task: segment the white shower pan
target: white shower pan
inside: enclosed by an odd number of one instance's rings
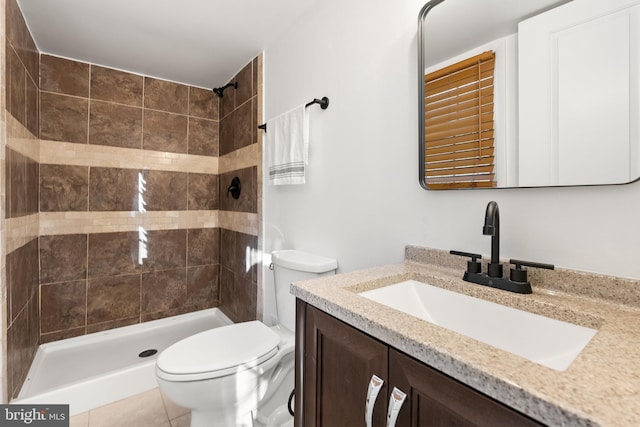
[[[175,342],[199,332],[234,323],[217,308],[205,310],[147,322],[44,344],[39,347],[24,384],[17,399],[10,402],[17,404],[70,404],[70,416],[158,387],[155,377],[155,365],[157,354]],[[154,355],[140,358],[139,354],[148,350],[158,350]]]

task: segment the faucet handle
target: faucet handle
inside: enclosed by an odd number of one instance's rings
[[[482,258],[482,255],[478,254],[458,251],[454,250],[450,250],[450,254],[459,256],[468,257],[472,260],[467,262],[467,272],[472,273],[481,273],[481,264],[478,260]]]
[[[510,278],[512,281],[525,283],[527,281],[527,270],[521,268],[524,266],[553,270],[555,267],[551,264],[540,263],[520,260],[514,259],[510,259],[510,263],[515,265],[515,268],[511,268],[510,273]]]

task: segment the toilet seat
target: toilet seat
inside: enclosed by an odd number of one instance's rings
[[[156,364],[158,377],[171,381],[193,381],[211,379],[254,368],[270,358],[277,353],[280,339],[278,335],[263,323],[258,321],[250,321],[216,328],[193,335],[174,344],[165,350],[158,356]]]

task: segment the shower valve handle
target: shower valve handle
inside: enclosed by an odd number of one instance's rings
[[[240,197],[241,191],[241,183],[239,178],[235,176],[232,180],[231,185],[228,187],[227,192],[227,197],[228,197],[230,193],[231,195],[234,199],[238,199]]]

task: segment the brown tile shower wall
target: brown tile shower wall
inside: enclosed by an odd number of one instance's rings
[[[35,239],[6,255],[7,293],[7,377],[7,386],[9,397],[16,397],[26,376],[40,341],[39,330],[38,289],[38,240]]]
[[[38,136],[38,109],[39,89],[38,85],[39,77],[39,53],[24,20],[23,16],[15,0],[6,0],[6,43],[5,47],[6,69],[6,109],[11,114],[26,128],[34,135]]]
[[[193,156],[205,156],[216,162],[219,150],[218,131],[218,99],[210,90],[198,88],[47,55],[41,55],[41,115],[40,138],[43,147],[56,141],[78,144],[117,147],[120,167],[104,167],[98,158],[72,164],[50,163],[43,156],[40,174],[40,213],[86,212],[98,218],[106,212],[168,212],[170,217],[177,212],[194,211],[216,211],[219,206],[218,174],[141,168],[131,159],[130,149],[187,155],[186,162]],[[41,299],[41,340],[46,342],[206,308],[219,306],[219,262],[220,228],[178,228],[170,221],[149,231],[144,228],[113,232],[70,233],[60,230],[40,237]]]
[[[254,215],[259,213],[258,195],[260,191],[258,178],[259,150],[249,150],[253,144],[257,146],[260,136],[257,129],[259,112],[259,85],[261,69],[261,57],[257,57],[243,68],[230,82],[238,82],[238,89],[226,89],[220,103],[220,145],[221,167],[226,156],[236,158],[246,156],[238,163],[251,166],[237,168],[231,167],[220,174],[220,211],[242,215],[249,214]],[[220,307],[235,322],[256,319],[258,316],[257,255],[258,239],[256,230],[246,233],[222,226],[221,234],[221,262]],[[240,178],[242,185],[241,195],[237,200],[227,195],[227,189],[234,177]]]
[[[47,55],[41,55],[41,108],[40,139],[48,140],[189,154],[218,157],[218,101],[210,90],[180,84]]]
[[[238,322],[257,319],[257,266],[255,261],[257,244],[257,236],[225,229],[221,229],[221,269],[220,296],[221,308],[233,321]]]
[[[3,250],[6,291],[6,315],[5,319],[6,339],[3,344],[7,362],[2,376],[7,380],[3,387],[5,399],[15,396],[26,376],[39,342],[38,241],[37,236],[28,237],[19,247]],[[15,0],[7,0],[5,4],[6,43],[4,47],[5,69],[2,73],[4,78],[6,111],[35,139],[38,133],[39,95],[38,81],[39,71],[38,52]],[[4,219],[28,218],[38,214],[38,183],[39,165],[38,161],[7,146],[4,149]],[[18,136],[11,133],[13,128],[7,125],[7,116],[3,124],[7,133],[5,139],[9,141]],[[6,234],[13,232],[12,227],[8,221],[3,228]]]
[[[41,334],[43,342],[65,338],[217,306],[219,301],[219,250],[220,230],[216,228],[200,229],[157,230],[144,232],[126,232],[41,236],[40,243],[42,312]]]
[[[237,73],[238,90],[227,90],[221,102],[211,91],[38,53],[15,0],[6,0],[6,67],[0,75],[6,87],[5,108],[21,127],[15,136],[7,135],[5,154],[5,234],[12,238],[4,262],[6,273],[6,346],[5,397],[17,396],[39,343],[219,305],[235,321],[255,319],[258,297],[256,260],[260,186],[260,137],[256,128],[261,112],[260,86],[261,58],[257,58]],[[235,175],[243,180],[243,195],[237,200],[226,197],[226,188]],[[150,229],[138,231],[136,215],[143,209],[141,222],[152,221]],[[23,131],[31,134],[25,146]]]

